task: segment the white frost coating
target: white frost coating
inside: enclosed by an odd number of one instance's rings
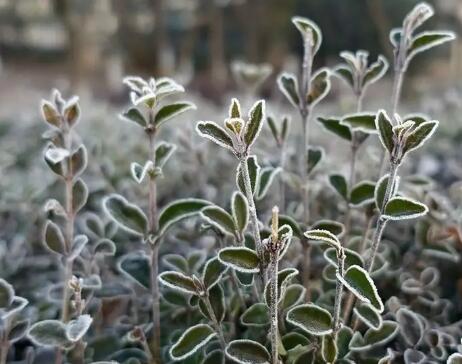
[[[124,230],[138,236],[143,236],[143,234],[138,231],[131,228],[125,225],[114,217],[110,211],[107,205],[110,199],[115,199],[119,201],[124,205],[128,206],[132,209],[136,210],[138,214],[142,215],[146,221],[147,225],[147,221],[143,211],[136,205],[129,203],[123,196],[116,194],[111,194],[104,198],[102,205],[104,213],[115,223],[123,230]]]
[[[130,253],[128,254],[123,256],[118,260],[117,264],[117,268],[119,272],[120,272],[130,280],[133,282],[146,289],[150,288],[143,285],[137,280],[123,269],[122,267],[122,263],[126,260],[130,258],[135,257],[145,259],[149,262],[149,258],[143,251],[139,251],[137,252]]]
[[[367,271],[361,267],[356,265],[353,265],[346,270],[345,275],[346,277],[349,271],[353,269],[359,270],[364,276],[370,285],[372,289],[375,299],[379,305],[377,309],[370,300],[370,299],[364,296],[354,287],[347,281],[346,281],[344,277],[337,273],[336,274],[337,279],[341,281],[356,297],[362,301],[371,305],[378,313],[383,313],[384,309],[383,303],[379,295],[376,287],[372,279],[369,275]]]
[[[305,331],[313,335],[320,336],[327,335],[332,333],[332,329],[330,328],[326,330],[320,330],[315,332],[311,332],[313,331],[307,329],[303,324],[298,321],[295,320],[290,317],[292,312],[299,309],[304,308],[313,308],[331,317],[331,315],[329,311],[321,307],[311,303],[307,304],[305,304],[293,307],[287,313],[286,320],[293,325],[300,328]]]
[[[239,191],[235,191],[232,195],[231,202],[231,210],[233,218],[235,222],[236,226],[238,226],[237,212],[236,209],[236,200],[238,195],[240,196],[245,205],[246,215],[246,219],[245,226],[242,227],[242,231],[243,233],[246,229],[248,225],[249,219],[249,210],[248,203],[247,199],[243,193]]]
[[[298,84],[296,77],[292,74],[285,72],[278,77],[277,82],[278,86],[280,90],[294,107],[298,108],[299,106],[297,100],[293,99],[291,94],[287,91],[282,81],[284,78],[292,80],[294,84],[294,90],[297,96],[299,97],[299,93]]]
[[[241,110],[241,106],[239,100],[236,98],[232,98],[228,111],[228,115],[230,119],[232,116],[232,114],[233,106],[236,105],[238,110],[239,116],[240,118],[242,114]]]
[[[251,125],[252,118],[257,109],[261,104],[261,116],[260,120],[255,122],[258,122],[258,128],[253,138],[250,143],[246,147],[249,148],[254,144],[258,137],[261,132],[264,122],[264,120],[266,116],[266,104],[265,100],[260,100],[255,103],[251,109],[248,114],[248,120],[245,125],[244,136],[245,139],[248,131],[248,129]]]
[[[260,182],[257,189],[257,200],[260,200],[264,198],[268,191],[275,177],[281,172],[282,172],[282,168],[280,167],[275,168],[271,167],[264,167],[266,168],[262,168],[259,174],[260,175],[259,182]],[[265,185],[262,188],[261,181],[262,181],[261,177],[266,171],[271,171],[269,175],[269,177]]]
[[[67,149],[56,147],[51,147],[51,144],[48,149],[45,152],[45,158],[50,162],[53,164],[56,164],[62,161],[70,155],[69,151]]]
[[[238,229],[235,222],[233,218],[227,211],[220,207],[216,205],[210,205],[212,206],[207,206],[202,209],[200,213],[201,217],[216,228],[223,233],[227,235],[234,236],[236,232]],[[229,230],[230,227],[226,226],[223,225],[212,218],[211,218],[205,214],[204,210],[211,210],[213,209],[220,212],[220,214],[224,215],[232,222],[234,226],[232,231]]]
[[[378,134],[378,131],[376,127],[374,129],[370,129],[365,127],[359,126],[353,126],[355,125],[350,123],[345,119],[348,119],[352,117],[371,116],[374,118],[376,117],[376,113],[370,112],[365,111],[363,112],[359,112],[347,114],[340,120],[340,125],[346,126],[350,128],[350,130],[355,131],[360,131],[369,134]],[[375,126],[375,121],[374,124]]]
[[[311,240],[323,241],[337,249],[340,247],[340,243],[337,237],[329,231],[327,230],[319,229],[315,229],[313,230],[305,231],[304,236],[307,238]]]
[[[378,132],[379,138],[384,148],[389,152],[388,147],[387,147],[380,130],[378,122],[380,118],[380,115],[383,115],[384,117],[391,126],[393,126],[387,113],[384,109],[380,109],[377,113],[375,121],[376,128]]]
[[[440,40],[431,42],[423,46],[419,46],[419,47],[411,51],[407,56],[407,60],[408,62],[417,54],[446,42],[454,40],[456,37],[455,33],[450,31],[425,31],[418,34],[413,38],[411,42],[411,46],[417,39],[424,36],[440,35],[444,36]]]
[[[220,260],[219,260],[217,256],[214,257],[208,260],[203,270],[202,277],[202,282],[205,282],[205,276],[208,270],[208,268],[214,261],[218,260],[220,264],[222,264]],[[216,280],[207,286],[206,288],[209,289],[215,286],[227,270],[227,269],[228,268],[222,270],[222,271],[216,279]]]
[[[382,68],[378,74],[374,77],[370,79],[365,83],[364,88],[367,88],[367,86],[379,80],[387,71],[389,67],[389,63],[387,59],[382,55],[379,55],[377,61],[370,65],[366,73],[366,77],[367,77],[368,73],[372,71],[374,67],[382,65]]]
[[[419,202],[413,199],[405,197],[399,197],[394,197],[390,199],[385,207],[383,216],[382,217],[386,219],[396,221],[400,220],[404,220],[416,218],[426,215],[428,212],[428,208],[426,205]],[[423,211],[421,212],[400,216],[396,216],[385,214],[387,205],[393,201],[397,201],[395,200],[400,200],[409,202],[414,204],[417,205],[423,209]]]
[[[14,296],[13,300],[10,306],[4,310],[0,310],[1,316],[3,320],[7,320],[7,319],[16,315],[28,305],[29,301],[25,298],[18,296]]]
[[[130,168],[131,174],[134,180],[139,184],[143,181],[147,174],[154,166],[153,162],[151,161],[147,161],[143,167],[139,164],[135,162],[131,162]]]
[[[423,335],[425,331],[425,327],[423,321],[419,318],[417,314],[410,310],[404,307],[401,307],[396,314],[396,319],[400,327],[400,331],[402,336],[408,345],[413,347],[417,346],[421,343],[423,339]],[[406,335],[406,330],[411,330],[412,334],[416,334],[415,329],[412,325],[407,325],[406,315],[417,324],[418,329],[418,333],[419,338],[417,342],[415,342],[410,338]]]
[[[206,133],[203,133],[199,128],[200,125],[204,126],[208,125],[212,125],[217,128],[219,129],[229,137],[232,142],[232,139],[226,131],[225,129],[224,129],[216,123],[212,121],[202,121],[196,124],[196,132],[201,136],[205,138],[210,140],[218,145],[223,147],[232,151],[234,151],[233,147],[221,141]]]
[[[226,265],[237,271],[244,273],[255,273],[259,272],[259,264],[254,268],[248,268],[237,265],[232,262],[224,260],[223,260],[221,256],[223,252],[232,251],[244,251],[247,253],[252,254],[258,259],[257,255],[255,251],[249,248],[245,247],[227,247],[229,248],[225,248],[221,249],[218,255],[218,258],[222,264]]]
[[[208,343],[211,339],[217,335],[212,329],[209,325],[203,324],[199,324],[189,328],[185,331],[174,345],[170,348],[169,353],[172,359],[176,361],[178,361],[183,360],[197,352],[198,350]],[[208,327],[212,332],[195,346],[194,348],[185,354],[180,356],[174,356],[173,351],[180,345],[182,340],[192,331],[200,327]]]
[[[168,266],[170,268],[176,270],[181,270],[183,274],[185,272],[184,271],[188,269],[188,263],[186,259],[182,256],[178,254],[166,254],[162,256],[162,260],[164,264]],[[176,262],[173,260],[176,260],[180,262]]]
[[[255,341],[246,339],[238,339],[240,340],[235,340],[229,343],[226,348],[225,351],[226,356],[240,364],[269,364],[270,357],[269,353],[265,347],[259,343]],[[238,357],[230,353],[230,348],[234,345],[244,344],[252,345],[259,349],[261,354],[267,358],[261,360],[245,359],[247,358]]]
[[[372,306],[371,305],[370,310],[371,314],[376,316],[377,321],[379,322],[379,326],[376,326],[375,323],[370,320],[366,316],[361,313],[357,307],[356,306],[353,310],[356,316],[362,320],[368,327],[373,329],[376,330],[380,329],[380,328],[382,324],[382,318]]]
[[[291,20],[292,22],[302,34],[306,34],[306,30],[302,26],[307,26],[312,29],[310,30],[315,32],[317,36],[316,44],[313,44],[313,56],[316,54],[320,47],[323,39],[322,37],[322,33],[318,25],[309,19],[304,17],[298,16],[294,16]],[[314,38],[313,41],[315,41]]]
[[[93,320],[89,314],[85,314],[80,316],[75,320],[70,321],[66,326],[66,338],[72,342],[76,342],[82,338],[88,330]]]
[[[312,86],[314,80],[322,73],[325,72],[326,74],[325,78],[326,86],[322,93],[319,95],[317,97],[309,106],[313,107],[321,101],[329,92],[331,88],[331,82],[330,80],[331,72],[328,68],[324,67],[314,73],[311,79],[311,84]]]
[[[438,127],[439,125],[439,121],[435,120],[430,121],[424,122],[417,126],[409,135],[410,136],[411,136],[416,133],[421,129],[427,126],[428,125],[434,124],[434,126],[432,130],[428,133],[426,137],[421,140],[417,145],[411,148],[406,150],[406,154],[407,153],[418,148],[424,144],[434,133]]]
[[[375,182],[374,182],[370,180],[363,180],[355,185],[354,187],[353,185],[352,191],[357,188],[368,185],[375,186]],[[366,205],[374,201],[375,199],[375,188],[374,191],[374,196],[364,200],[357,204],[351,203],[356,207],[361,207]],[[351,197],[351,193],[350,191],[350,195]]]
[[[262,303],[255,303],[244,311],[245,312],[241,315],[240,320],[241,324],[250,327],[263,327],[269,325],[270,322],[269,315],[267,317],[268,321],[264,323],[257,323],[245,321],[248,315],[252,315],[253,311],[257,311],[258,313],[258,308],[262,307],[261,308],[266,312],[268,311],[268,308],[266,304]]]
[[[175,275],[181,279],[188,280],[192,280],[191,278],[182,273],[173,271],[167,271],[161,273],[158,278],[160,283],[168,287],[181,292],[189,294],[193,294],[195,295],[198,293],[195,291],[186,289],[186,288],[173,284],[166,280],[165,280],[164,276],[169,275]]]
[[[155,151],[154,160],[155,158],[155,165],[158,167],[162,167],[165,163],[177,149],[177,145],[163,141],[162,141],[157,144]],[[164,162],[161,165],[160,163],[157,159],[157,151],[164,146],[166,147],[168,151],[162,158]]]
[[[163,124],[163,123],[188,110],[195,110],[197,109],[196,105],[191,102],[183,101],[181,102],[177,102],[170,104],[165,105],[165,106],[158,111],[155,118],[155,121],[158,127],[159,126]],[[162,109],[168,107],[172,106],[175,105],[182,105],[184,106],[180,108],[174,112],[160,119],[157,119],[157,116]]]
[[[254,165],[256,166],[256,175],[255,186],[252,192],[254,196],[259,185],[261,168],[259,164],[258,165],[258,160],[256,155],[250,155],[247,159],[248,166],[251,163],[248,163],[252,160]],[[240,189],[240,187],[239,180],[242,179],[242,181],[245,185],[244,177],[241,170],[241,163],[239,163],[236,170],[236,184],[239,189]],[[249,169],[249,178],[250,176],[250,167]],[[249,214],[250,212],[250,206],[249,208]],[[251,180],[251,185],[253,184]]]

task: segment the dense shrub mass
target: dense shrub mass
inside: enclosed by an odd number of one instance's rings
[[[434,10],[424,3],[417,5],[389,35],[394,54],[391,68],[383,55],[371,61],[367,51],[341,52],[342,63],[332,69],[314,69],[314,59],[323,42],[320,27],[304,17],[291,19],[302,38],[304,50],[300,77],[285,72],[279,76],[277,85],[294,111],[295,119],[267,114],[270,102],[251,100],[272,71],[270,66],[235,63],[232,68],[247,97],[244,103],[233,97],[227,111],[196,122],[196,136],[173,132],[170,120],[197,107],[189,101],[178,101],[185,89],[170,78],[125,77],[124,81],[130,92],[130,106],[119,115],[131,124],[127,132],[137,142],[117,145],[113,152],[88,148],[76,129],[81,113],[78,97],[64,99],[58,90],[40,105],[46,126],[43,168],[48,167],[52,181],[42,211],[35,220],[31,215],[12,225],[10,214],[2,215],[3,243],[0,250],[0,363],[95,363],[154,364],[178,362],[192,364],[423,363],[462,363],[460,295],[442,287],[442,273],[460,262],[456,244],[461,242],[457,209],[427,176],[409,175],[402,169],[420,149],[430,144],[439,122],[423,114],[400,115],[400,93],[412,60],[418,53],[454,39],[452,32],[420,30]],[[319,115],[316,108],[328,94],[334,77],[346,83],[357,101],[354,111],[342,116]],[[326,154],[311,134],[314,122],[330,135],[331,143],[347,143],[351,150],[346,177],[341,161],[336,168],[325,168]],[[365,111],[362,103],[370,85],[379,82],[389,68],[394,78],[393,93],[377,111]],[[33,231],[40,224],[43,246],[27,246],[27,239],[10,238],[22,222]],[[137,158],[128,166],[122,165],[119,156],[125,152]],[[373,168],[363,167],[376,153],[381,155]],[[130,169],[131,180],[122,172]],[[103,132],[108,139],[113,130]]]

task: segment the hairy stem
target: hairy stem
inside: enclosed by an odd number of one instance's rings
[[[312,249],[311,245],[305,237],[302,237],[302,247],[303,251],[302,264],[302,283],[306,290],[305,294],[305,298],[308,302],[311,300],[310,281],[311,254]]]
[[[340,327],[340,316],[341,306],[343,291],[343,284],[338,278],[336,281],[336,289],[334,309],[333,324],[332,329],[335,336]],[[338,252],[338,265],[337,272],[342,278],[344,275],[344,269],[345,255],[342,247]]]
[[[394,114],[398,112],[398,110],[401,94],[404,76],[404,71],[398,68],[395,72],[394,82],[393,86],[392,97],[392,114],[394,118]]]
[[[391,162],[390,172],[385,193],[384,198],[374,234],[371,250],[371,254],[368,261],[366,265],[366,269],[370,272],[372,269],[373,265],[379,246],[382,236],[384,230],[386,226],[387,220],[382,217],[384,210],[387,203],[392,196],[394,187],[396,182],[398,167],[397,163]]]
[[[217,333],[221,348],[224,352],[226,347],[226,343],[221,325],[219,323],[209,299],[208,292],[207,292],[205,298],[204,296],[203,300],[206,306],[210,317],[212,321],[212,325],[216,333]]]
[[[270,314],[270,331],[272,354],[272,364],[279,364],[278,351],[278,337],[279,333],[278,326],[278,277],[277,279],[278,271],[278,264],[279,254],[277,250],[271,254],[270,270],[271,274],[270,287],[271,291]]]
[[[279,201],[281,208],[282,211],[286,210],[285,209],[285,183],[282,177],[279,179],[280,193],[280,197]],[[280,148],[280,160],[279,164],[282,169],[282,173],[284,173],[285,168],[286,150],[286,146],[283,142]]]
[[[263,247],[260,235],[258,224],[258,218],[253,195],[247,161],[248,157],[247,156],[240,159],[240,164],[243,175],[245,190],[246,197],[248,202],[250,219],[252,227],[253,234],[255,241],[256,250],[259,258],[260,258],[260,275],[264,286],[265,280],[265,275],[263,263],[263,258],[264,256],[263,251]]]

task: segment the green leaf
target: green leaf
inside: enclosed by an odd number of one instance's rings
[[[357,207],[366,205],[374,201],[375,191],[376,184],[371,181],[361,181],[354,186],[351,190],[350,195],[350,203]]]
[[[337,346],[335,339],[336,338],[331,335],[327,335],[322,337],[322,356],[326,363],[334,363],[336,360],[338,351]]]
[[[403,197],[392,197],[387,203],[384,209],[384,212],[382,216],[384,218],[392,220],[413,219],[424,215],[428,212],[428,208],[423,204],[412,199],[407,198]]]
[[[399,330],[399,327],[397,323],[392,321],[384,321],[380,329],[379,330],[369,329],[365,335],[363,339],[358,331],[356,332],[350,342],[349,347],[350,351],[356,352],[360,352],[384,345],[393,339],[397,334]]]
[[[94,249],[94,253],[95,255],[108,256],[114,256],[116,252],[116,247],[115,243],[111,240],[107,239],[100,239],[95,245]]]
[[[218,255],[220,261],[224,264],[240,272],[247,273],[255,273],[259,271],[259,259],[256,253],[252,250],[248,248],[242,247],[231,247],[227,248],[221,249]]]
[[[308,37],[312,38],[312,55],[314,56],[320,48],[322,41],[322,35],[321,31],[317,25],[311,20],[304,17],[296,16],[292,18],[292,22],[300,32],[303,38]]]
[[[377,183],[375,189],[374,195],[376,206],[379,211],[382,211],[387,186],[389,177],[389,174],[385,174]],[[399,176],[395,181],[395,185],[393,186],[391,196],[395,195],[398,189],[399,183]]]
[[[311,174],[316,167],[319,163],[324,157],[325,153],[323,148],[319,147],[313,147],[309,146],[307,151],[308,155],[307,160],[308,163],[307,168],[307,174]]]
[[[456,38],[454,32],[444,31],[426,31],[416,35],[412,40],[410,45],[408,49],[408,60],[412,59],[416,54],[452,40]]]
[[[260,167],[258,163],[256,155],[252,155],[247,158],[247,162],[252,192],[254,195],[256,192],[257,183],[259,179],[260,171]],[[243,175],[241,169],[240,163],[237,168],[236,175],[236,182],[237,186],[244,195],[246,195],[245,186]]]
[[[324,242],[337,249],[340,248],[341,245],[337,237],[329,231],[325,230],[315,229],[317,230],[310,230],[305,232],[304,235],[307,239],[316,241],[320,241]]]
[[[69,126],[72,127],[78,123],[80,116],[81,113],[80,108],[78,103],[79,99],[79,98],[75,96],[66,102],[66,104],[63,109],[63,116]]]
[[[267,305],[263,303],[255,303],[246,310],[241,316],[240,320],[243,325],[248,326],[254,326],[259,327],[269,325],[270,321],[268,309]]]
[[[332,317],[329,311],[314,304],[310,303],[297,306],[289,310],[287,314],[287,321],[293,325],[301,329],[311,335],[320,336],[327,335],[332,332]]]
[[[0,278],[0,309],[4,309],[9,307],[13,302],[14,297],[15,293],[12,285],[11,285],[6,281],[4,279]]]
[[[361,301],[372,305],[379,313],[383,312],[384,308],[382,301],[378,293],[374,283],[372,279],[366,270],[359,266],[353,265],[347,269],[343,277],[337,273],[336,275],[339,280]]]
[[[371,305],[367,304],[360,304],[355,307],[354,310],[355,315],[370,328],[377,330],[381,327],[382,323],[382,319],[380,315]]]
[[[394,147],[393,125],[390,120],[387,114],[384,110],[379,110],[377,114],[375,122],[376,128],[379,132],[379,137],[382,144],[388,151],[391,155]]]
[[[363,87],[367,87],[369,85],[378,81],[387,72],[389,65],[387,60],[384,56],[380,55],[379,54],[377,61],[368,67],[368,68],[363,80]]]
[[[163,255],[162,259],[165,264],[169,267],[175,270],[180,271],[183,273],[188,273],[189,269],[188,263],[186,259],[182,256],[178,254],[165,254],[167,255]]]
[[[18,320],[14,322],[15,323],[11,325],[11,329],[9,331],[7,339],[10,344],[12,344],[18,341],[23,338],[26,334],[29,327],[30,321],[31,320],[28,319],[24,320]]]
[[[280,141],[278,129],[275,122],[274,118],[271,116],[267,116],[267,123],[274,138],[277,144],[279,145],[281,141]]]
[[[211,224],[217,228],[224,233],[234,236],[237,230],[237,226],[235,226],[235,222],[232,216],[225,210],[218,206],[207,206],[201,210],[201,215]]]
[[[398,323],[400,328],[400,332],[402,337],[408,346],[413,347],[417,346],[423,338],[426,329],[423,321],[417,314],[410,310],[402,306],[396,313],[396,320]]]
[[[290,284],[286,289],[284,293],[284,295],[281,302],[281,309],[286,310],[302,302],[305,296],[306,289],[301,285],[299,284]]]
[[[354,86],[354,77],[351,70],[348,66],[344,64],[340,64],[334,68],[333,73],[345,82],[351,87],[353,88]]]
[[[234,152],[233,142],[227,131],[220,126],[214,122],[210,121],[206,121],[204,122],[199,122],[196,127],[198,134],[203,137],[208,139],[217,144]]]
[[[311,87],[309,92],[307,96],[307,103],[313,107],[318,103],[326,96],[329,91],[331,86],[330,79],[330,71],[326,68],[322,68],[315,73],[312,78],[311,83]]]
[[[78,178],[73,184],[72,190],[73,196],[72,206],[74,213],[76,213],[82,209],[85,205],[88,199],[89,193],[88,187],[87,186],[82,179]]]
[[[279,271],[277,275],[277,279],[278,293],[277,302],[280,303],[285,293],[287,287],[290,283],[299,273],[298,269],[292,268],[286,268]],[[267,282],[264,291],[264,295],[267,306],[270,306],[272,300],[270,287],[272,279]]]
[[[360,254],[353,250],[347,248],[343,248],[345,256],[345,267],[347,268],[351,266],[356,265],[361,267],[364,266],[364,262]],[[337,249],[333,248],[329,248],[324,251],[324,256],[328,262],[336,268],[338,267]]]
[[[229,115],[229,118],[241,118],[241,107],[239,101],[235,98],[233,98],[231,102],[228,115]]]
[[[237,191],[232,194],[231,204],[232,214],[237,230],[242,234],[246,230],[248,223],[249,219],[249,215],[248,206],[247,200],[242,192]]]
[[[322,117],[318,117],[317,120],[322,124],[325,129],[333,133],[341,138],[345,140],[350,141],[352,140],[352,135],[349,127],[346,126],[341,124],[341,120],[338,118],[334,117],[326,118]]]
[[[326,219],[322,219],[322,220],[317,221],[311,226],[310,230],[325,230],[329,232],[337,237],[341,237],[344,233],[345,231],[345,227],[342,223],[335,221]]]
[[[184,293],[196,295],[197,293],[197,289],[192,278],[189,277],[182,273],[178,272],[171,271],[167,271],[159,274],[159,282],[168,287]]]
[[[209,259],[205,266],[203,271],[202,280],[206,288],[209,289],[218,283],[223,275],[227,271],[227,267],[219,261],[218,257],[214,257]]]
[[[206,354],[201,364],[225,364],[225,358],[224,354],[221,349],[216,349]]]
[[[124,230],[133,234],[140,236],[145,236],[148,231],[148,222],[147,218],[141,209],[134,204],[128,202],[122,195],[113,194],[103,199],[103,209],[108,216]]]
[[[349,127],[351,131],[359,131],[370,134],[373,133],[377,133],[376,124],[375,125],[376,114],[368,112],[362,112],[358,113],[355,113],[344,116],[339,124]]]
[[[143,166],[135,162],[131,163],[130,167],[130,171],[133,179],[139,184],[144,180],[147,175],[153,173],[154,169],[154,165],[152,161],[148,160]]]
[[[159,236],[164,234],[170,226],[179,221],[197,214],[206,206],[210,205],[210,202],[205,200],[199,199],[180,199],[173,202],[168,205],[160,212],[158,222],[158,234]]]
[[[348,194],[349,196],[348,189],[348,185],[346,179],[343,175],[337,174],[333,174],[329,175],[329,182],[330,184],[334,189],[344,200],[348,201]]]
[[[48,101],[44,100],[41,101],[41,106],[42,116],[45,121],[49,124],[55,127],[60,128],[61,126],[61,118],[58,112],[53,104]]]
[[[166,105],[160,108],[156,114],[154,120],[154,124],[158,127],[165,123],[165,122],[178,115],[188,110],[192,110],[196,109],[195,105],[189,102],[177,102],[170,104]]]
[[[280,133],[280,138],[281,142],[285,142],[287,139],[289,132],[291,120],[290,119],[288,116],[284,116],[286,117],[283,117],[282,122]]]
[[[348,347],[353,335],[353,330],[347,326],[342,326],[338,332],[337,335],[338,358],[341,359],[345,357],[349,354],[349,347]]]
[[[143,128],[147,126],[148,123],[145,117],[141,111],[137,108],[133,107],[134,108],[130,108],[125,112],[120,115],[122,119],[124,119],[128,121],[133,122],[143,127]]]
[[[225,350],[227,357],[233,360],[237,363],[242,364],[270,364],[270,355],[266,348],[262,345],[257,342],[250,340],[234,340],[228,344]]]
[[[60,321],[56,320],[46,320],[35,323],[29,330],[28,336],[35,345],[46,347],[65,347],[69,345],[69,342],[66,336],[66,325]]]
[[[284,73],[279,76],[278,81],[278,85],[281,92],[285,95],[288,100],[294,107],[298,108],[300,100],[299,97],[298,83],[296,77],[293,75],[288,73]]]
[[[176,361],[184,360],[197,352],[201,348],[207,344],[216,334],[212,328],[208,325],[203,324],[199,324],[192,327],[188,328],[171,348],[169,353],[172,359]]]
[[[223,290],[220,285],[215,285],[209,290],[208,294],[210,302],[213,312],[218,322],[220,323],[224,320],[226,312],[224,294]],[[211,316],[206,304],[205,305],[204,299],[199,299],[199,308],[201,312],[205,317],[211,321],[214,319]]]
[[[275,177],[281,172],[282,172],[282,168],[278,167],[276,168],[270,167],[266,167],[261,169],[259,179],[258,177],[259,185],[257,191],[257,200],[259,200],[263,199],[266,195]]]
[[[76,342],[80,340],[86,333],[90,327],[93,320],[89,314],[79,315],[76,320],[71,320],[66,326],[66,338],[72,342]]]
[[[261,100],[255,103],[249,113],[249,119],[245,126],[244,135],[244,140],[247,146],[247,150],[253,145],[259,134],[262,128],[264,119],[265,111],[265,100]]]
[[[150,260],[148,256],[143,252],[136,252],[125,255],[121,258],[118,263],[118,267],[119,271],[146,289],[150,289]]]
[[[422,146],[425,142],[427,140],[432,136],[439,124],[439,122],[435,120],[436,121],[430,121],[424,122],[419,125],[410,133],[406,139],[403,149],[403,155]]]
[[[56,224],[49,220],[48,220],[45,226],[44,231],[44,239],[43,237],[44,245],[51,251],[63,255],[64,255],[68,252],[66,246],[64,237],[60,229]]]
[[[299,224],[291,217],[290,216],[281,214],[280,216],[279,214],[279,221],[281,225],[287,225],[291,227],[294,236],[300,239],[303,237],[303,233],[301,228]]]
[[[171,156],[175,151],[177,147],[173,144],[162,141],[157,144],[154,155],[154,163],[155,167],[162,168]]]

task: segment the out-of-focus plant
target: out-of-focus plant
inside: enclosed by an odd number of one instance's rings
[[[237,60],[232,62],[231,68],[234,78],[239,86],[243,91],[246,95],[246,98],[254,98],[258,90],[268,78],[272,74],[273,68],[269,63],[255,64]]]

